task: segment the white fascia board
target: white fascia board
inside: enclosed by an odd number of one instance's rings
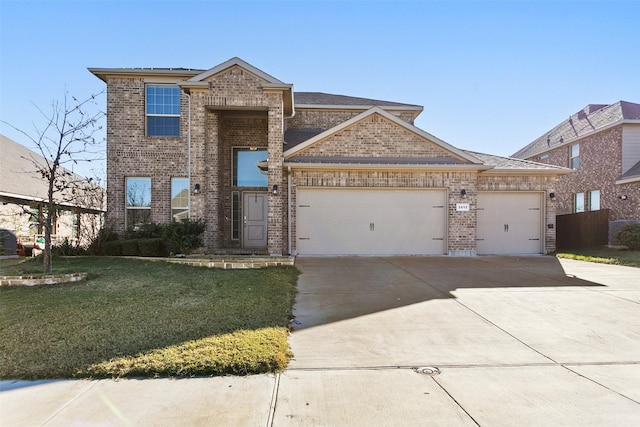
[[[284,161],[283,166],[293,169],[339,170],[398,170],[419,171],[450,172],[473,171],[484,171],[492,168],[492,166],[474,164],[448,165],[403,164],[395,164],[379,163],[377,164],[365,163],[309,163],[288,162]]]
[[[106,82],[108,77],[112,76],[119,77],[138,77],[142,76],[155,77],[167,77],[176,81],[190,78],[202,72],[202,70],[155,69],[151,68],[146,69],[142,68],[138,69],[132,68],[88,68],[88,70],[97,77]]]
[[[194,81],[200,81],[219,73],[233,66],[238,66],[250,72],[260,78],[270,83],[280,84],[284,84],[283,82],[257,68],[237,57],[234,57],[210,69],[200,73],[189,80]]]
[[[638,182],[640,182],[640,175],[636,175],[636,176],[626,178],[614,181],[616,182],[614,183],[620,185],[624,184],[628,184]]]
[[[400,126],[438,145],[442,148],[455,154],[460,157],[473,163],[482,163],[480,160],[456,148],[434,136],[402,120],[390,113],[384,110],[380,107],[372,107],[366,111],[326,131],[321,133],[298,145],[284,152],[285,159],[334,134],[374,114],[379,114]]]
[[[0,197],[6,197],[11,199],[24,201],[26,205],[31,202],[48,203],[48,199],[41,197],[5,192],[0,192]],[[104,212],[105,210],[101,208],[97,208],[88,206],[63,202],[54,201],[55,205],[58,207],[73,209],[77,208],[83,210],[93,211],[98,212]]]

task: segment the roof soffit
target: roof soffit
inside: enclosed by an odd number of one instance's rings
[[[283,153],[285,159],[289,158],[311,146],[318,143],[335,134],[361,121],[374,114],[378,114],[399,126],[417,135],[462,159],[472,163],[481,164],[482,162],[470,154],[458,149],[434,136],[408,123],[379,107],[372,107],[366,111],[344,122],[339,125],[325,131],[287,150]]]

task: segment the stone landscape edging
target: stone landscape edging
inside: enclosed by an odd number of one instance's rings
[[[3,276],[0,276],[0,286],[27,286],[48,285],[81,281],[87,279],[88,273],[74,273],[70,274],[36,275]]]

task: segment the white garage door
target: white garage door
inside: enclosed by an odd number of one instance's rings
[[[534,254],[541,253],[543,248],[542,230],[542,197],[540,193],[517,193],[505,192],[501,193],[479,192],[477,206],[477,254]]]
[[[297,210],[297,250],[300,255],[428,255],[445,253],[446,220],[445,197],[445,190],[352,189],[298,189],[296,206]]]

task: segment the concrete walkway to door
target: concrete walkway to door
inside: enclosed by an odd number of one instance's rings
[[[536,257],[487,257],[465,258],[433,257],[376,258],[299,258],[296,263],[302,272],[295,311],[297,326],[290,339],[295,358],[280,379],[279,393],[289,399],[279,399],[276,414],[290,414],[293,421],[277,425],[571,425],[640,425],[640,269],[601,265],[540,256]],[[414,372],[413,367],[439,367],[440,375],[427,376]]]

